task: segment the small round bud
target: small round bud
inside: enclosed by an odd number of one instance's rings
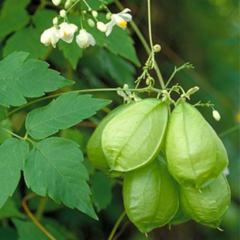
[[[96,18],[98,16],[98,12],[93,10],[92,12],[92,16]]]
[[[67,9],[71,6],[72,2],[71,0],[67,0],[64,6],[65,8],[66,9]]]
[[[87,11],[85,10],[83,10],[83,14],[87,14]]]
[[[97,25],[98,30],[102,32],[106,32],[107,31],[107,27],[106,24],[105,24],[102,22],[98,22]]]
[[[110,20],[112,15],[109,11],[106,15],[106,19],[109,20]]]
[[[156,53],[161,51],[161,46],[159,44],[155,44],[157,45],[154,45],[153,50],[154,48],[154,52],[156,52]]]
[[[53,25],[58,25],[58,18],[56,16],[53,20]]]
[[[63,18],[65,18],[67,14],[66,11],[67,10],[61,10],[60,12],[60,16]]]
[[[214,119],[217,121],[220,121],[221,117],[218,111],[217,110],[213,110],[212,114]]]
[[[96,26],[95,25],[95,23],[92,19],[88,19],[87,21],[89,26],[92,27]]]
[[[198,91],[199,91],[199,87],[197,86],[194,87],[188,90],[186,94],[189,95],[191,95]]]
[[[56,6],[60,5],[61,1],[62,0],[52,0],[53,4]]]

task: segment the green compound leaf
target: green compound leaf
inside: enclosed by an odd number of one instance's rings
[[[72,82],[61,77],[58,72],[47,68],[50,66],[45,62],[31,59],[30,60],[26,60],[29,54],[25,52],[15,52],[10,55],[0,62],[0,104],[7,107],[12,106],[20,106],[26,103],[25,97],[33,98],[43,96],[46,92],[50,92],[62,87],[67,86],[72,84]]]
[[[76,208],[81,211],[96,219],[98,219],[93,209],[90,198],[91,190],[86,182],[88,179],[88,173],[85,167],[82,163],[83,159],[82,153],[75,142],[69,140],[58,138],[49,138],[36,144],[35,148],[32,150],[26,162],[24,169],[24,175],[27,186],[31,188],[36,194],[43,196],[49,195],[48,196],[58,203],[62,203],[71,208]]]
[[[31,58],[38,59],[44,57],[48,51],[48,48],[47,48],[41,43],[39,39],[40,39],[41,31],[34,29],[30,27],[31,28],[26,28],[19,31],[13,35],[7,40],[6,45],[4,48],[3,53],[4,57],[16,51],[24,51],[30,53],[29,57]]]
[[[52,101],[50,104],[44,107],[33,110],[28,116],[26,122],[26,128],[28,132],[33,138],[38,139],[42,139],[56,133],[60,130],[68,128],[75,125],[85,119],[95,115],[97,110],[98,111],[107,105],[112,101],[100,99],[91,98],[93,97],[90,95],[84,95],[78,96],[78,92],[73,92],[64,94],[57,99]]]
[[[7,140],[1,145],[0,150],[0,189],[1,189],[0,194],[0,208],[4,205],[10,195],[11,197],[17,186],[20,179],[21,174],[20,169],[22,168],[23,164],[24,161],[29,151],[29,148],[28,143],[20,140],[14,139],[11,139]]]
[[[22,28],[23,27],[29,22],[30,18],[25,8],[26,8],[30,1],[31,0],[23,0],[19,1],[13,0],[5,0],[4,3],[2,10],[0,14],[0,37],[4,37],[3,38],[12,32]]]

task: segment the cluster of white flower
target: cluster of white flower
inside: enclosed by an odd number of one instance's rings
[[[72,43],[75,34],[78,30],[78,26],[74,24],[68,22],[67,15],[71,8],[79,2],[83,1],[88,7],[88,11],[82,11],[82,15],[85,15],[90,12],[95,22],[90,18],[87,20],[88,26],[94,27],[96,21],[96,26],[99,31],[104,32],[108,36],[110,35],[114,26],[116,25],[124,29],[127,27],[127,22],[130,22],[132,19],[131,13],[130,15],[131,10],[127,8],[121,12],[113,15],[110,11],[106,14],[106,19],[111,20],[105,24],[97,19],[98,15],[98,11],[92,10],[85,0],[67,0],[65,3],[65,8],[69,10],[61,10],[58,17],[53,18],[53,26],[42,33],[41,38],[41,43],[47,46],[51,45],[55,48],[57,43],[60,39],[68,43]],[[81,26],[79,33],[76,37],[76,42],[80,48],[88,48],[91,44],[93,47],[96,43],[94,37]],[[61,4],[61,0],[52,0],[53,4],[57,6]],[[59,25],[59,20],[64,21]]]

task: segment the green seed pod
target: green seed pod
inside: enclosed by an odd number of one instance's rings
[[[143,167],[133,171],[125,173],[124,178],[123,193],[123,197],[125,209],[127,214],[129,218],[137,227],[142,233],[146,233],[151,231],[156,228],[166,225],[174,216],[178,209],[179,204],[179,200],[177,186],[176,182],[169,173],[165,165],[156,159],[151,163]]]
[[[177,225],[182,224],[190,220],[191,219],[184,210],[182,206],[181,199],[180,199],[179,203],[179,207],[177,212],[173,219],[169,222],[169,225]]]
[[[213,129],[206,121],[197,109],[191,105],[185,102],[180,102],[174,110],[171,116],[167,132],[166,143],[166,152],[168,167],[169,171],[178,182],[181,185],[188,187],[196,186],[196,188],[205,186],[218,177],[221,172],[225,169],[228,164],[228,157],[224,146]]]
[[[91,137],[87,145],[87,154],[90,161],[95,168],[100,170],[107,174],[109,174],[109,168],[108,163],[104,155],[102,148],[102,142],[101,144],[103,130],[108,122],[120,112],[125,109],[132,105],[133,104],[125,104],[127,105],[122,105],[118,107],[112,111],[103,119],[94,132]],[[119,174],[120,173],[116,174],[119,175]]]
[[[213,181],[207,186],[201,189],[191,188],[187,188],[181,187],[181,192],[180,197],[183,208],[186,213],[195,221],[213,228],[218,228],[220,224],[221,219],[226,212],[230,204],[230,200],[231,196],[230,189],[226,178],[222,173],[218,178]]]
[[[133,104],[128,108],[118,114],[111,120],[107,124],[103,132],[102,141],[102,148],[111,170],[125,172],[133,170],[145,165],[154,159],[160,151],[163,144],[163,141],[168,120],[168,105],[156,99],[146,99]]]

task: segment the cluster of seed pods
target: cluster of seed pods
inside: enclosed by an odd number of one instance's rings
[[[198,110],[183,99],[178,102],[171,114],[169,112],[169,105],[161,100],[150,98],[118,107],[105,117],[93,134],[88,144],[87,149],[89,159],[95,167],[112,177],[124,177],[123,192],[124,207],[129,218],[142,233],[147,233],[156,228],[166,225],[177,225],[192,219],[204,225],[218,229],[222,218],[226,212],[230,203],[230,190],[227,180],[223,173],[228,164],[228,159],[226,151],[220,139]]]

